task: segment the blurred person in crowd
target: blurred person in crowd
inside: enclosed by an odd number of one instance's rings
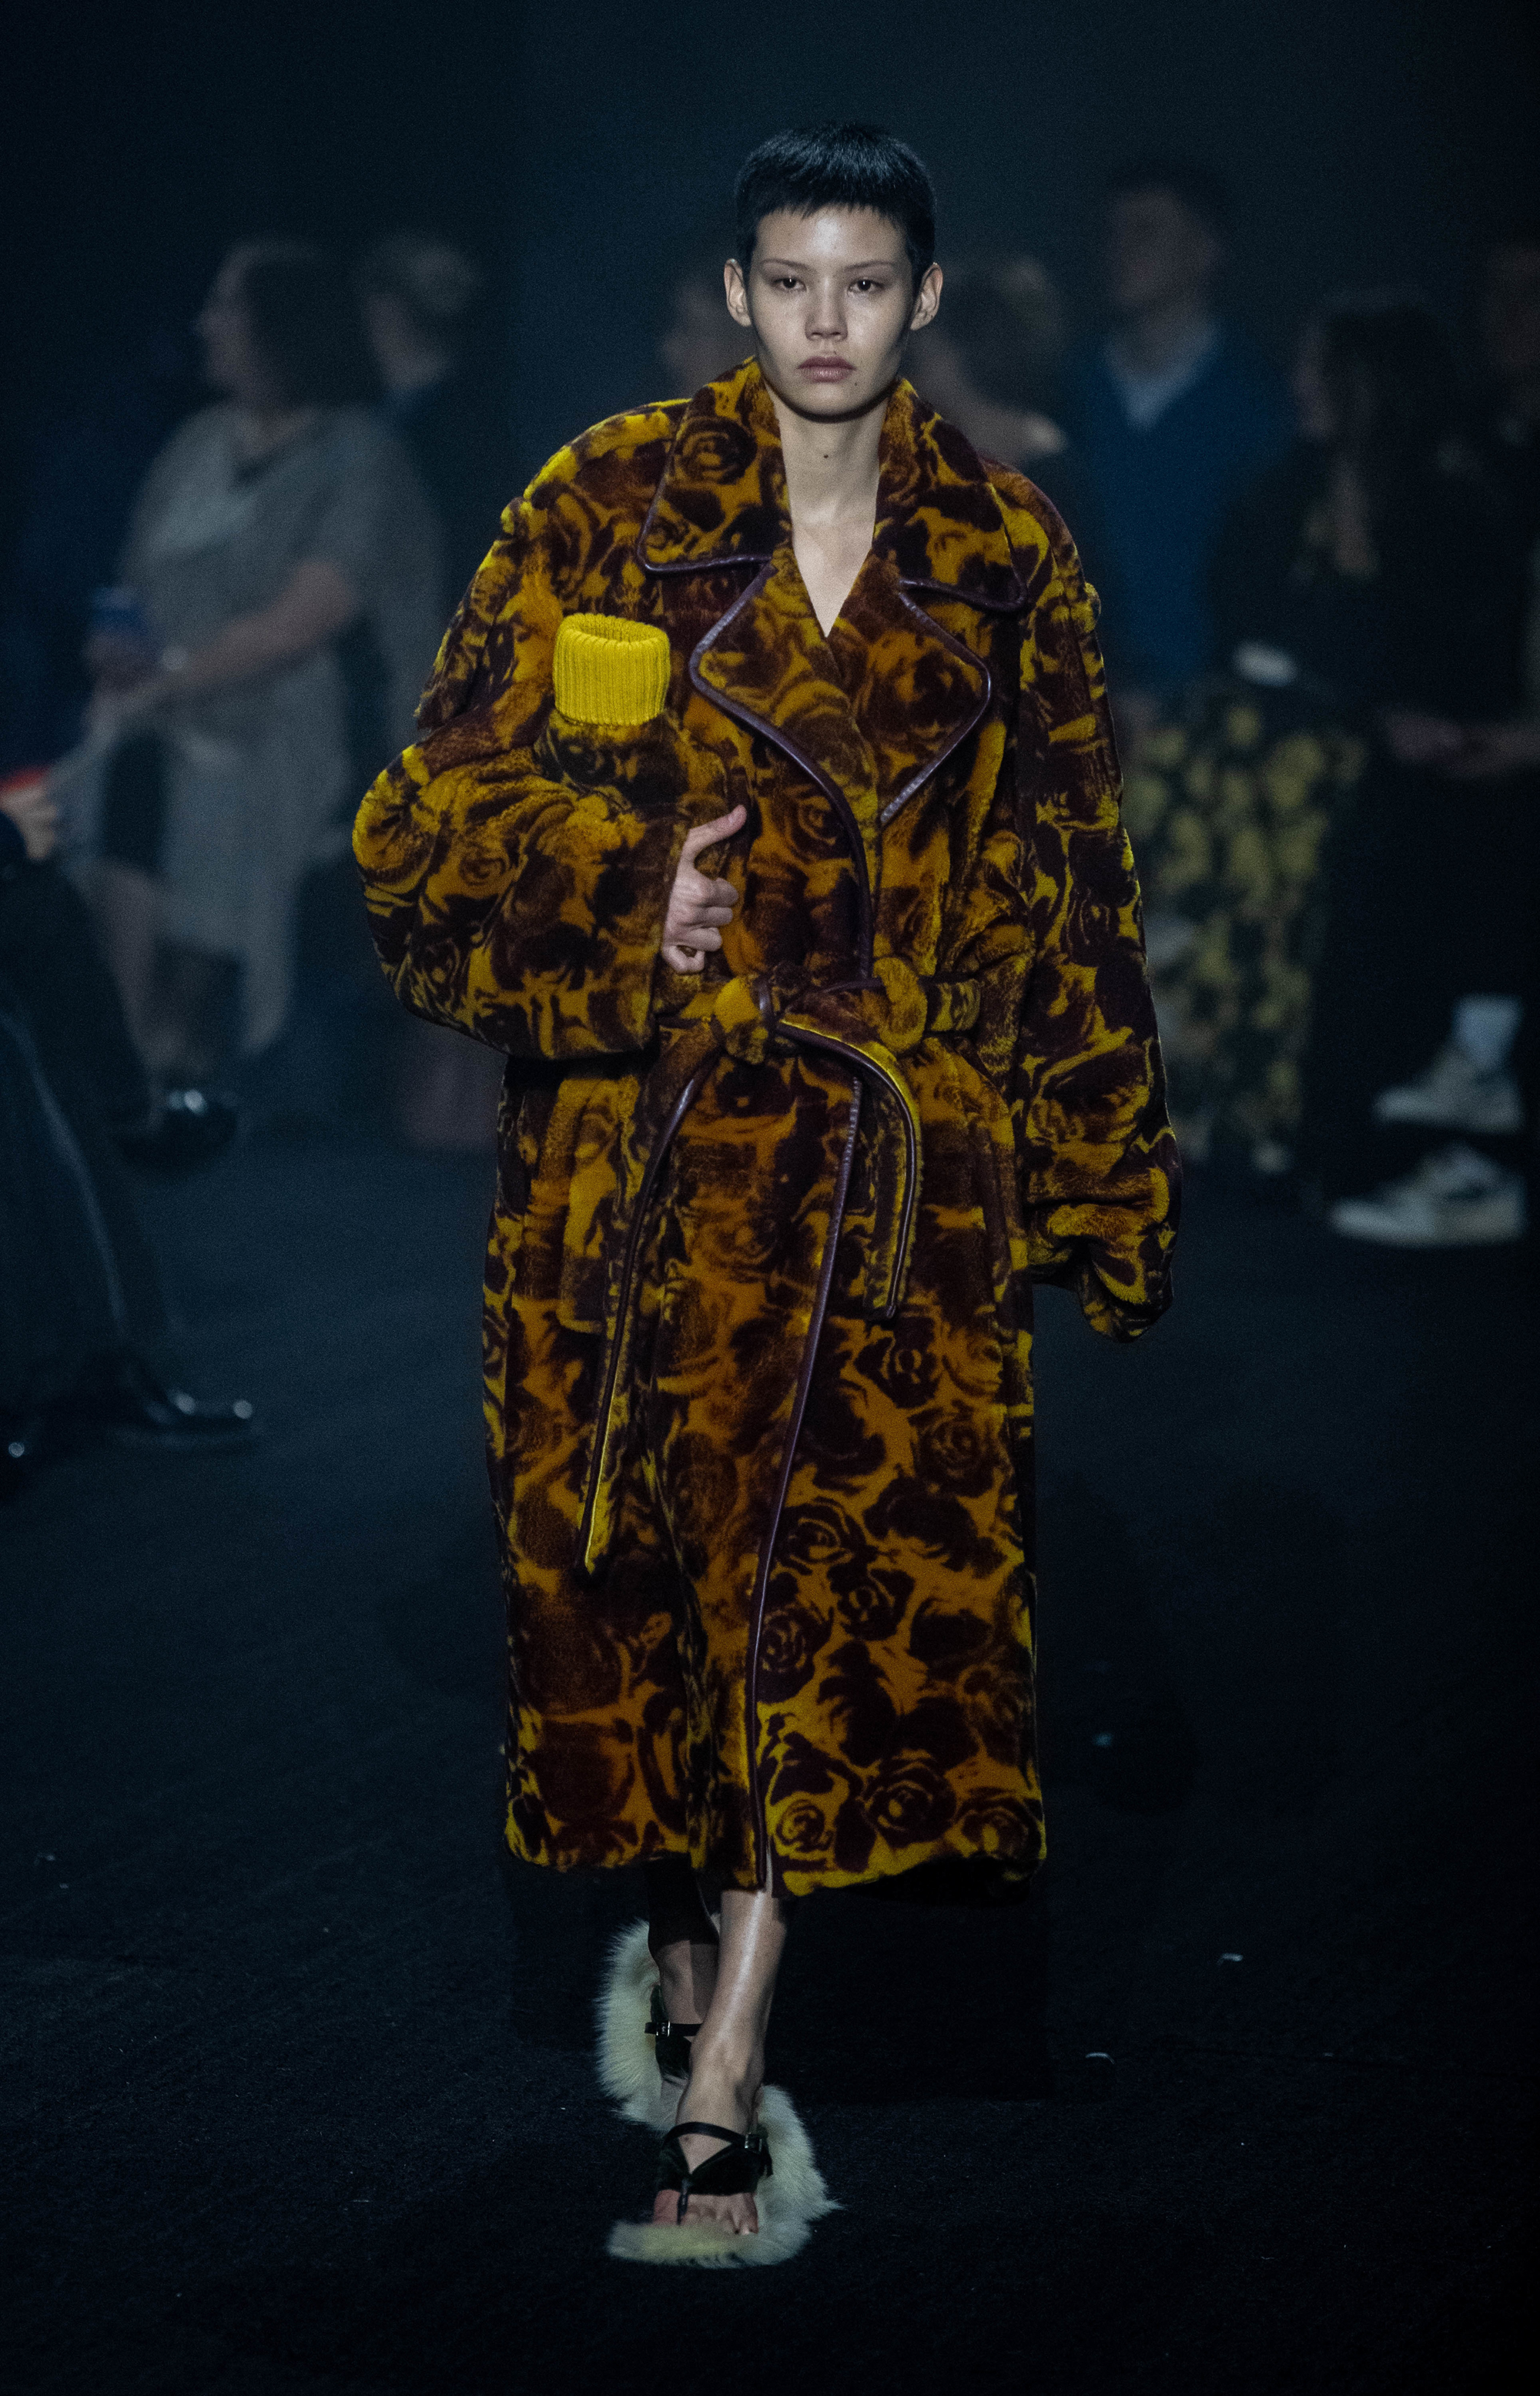
[[[1121,725],[1133,746],[1157,709],[1206,667],[1213,646],[1207,580],[1225,507],[1287,446],[1292,423],[1284,381],[1239,332],[1216,314],[1215,290],[1227,253],[1230,212],[1228,193],[1217,176],[1191,163],[1157,159],[1135,164],[1108,186],[1104,220],[1105,287],[1114,325],[1103,341],[1073,361],[1066,387],[1069,428],[1084,458],[1106,547],[1104,630]]]
[[[1080,554],[1094,580],[1100,569],[1090,494],[1081,461],[1058,419],[1065,323],[1059,296],[1044,267],[1034,258],[1020,256],[951,270],[947,278],[945,313],[925,332],[911,373],[927,396],[981,453],[1029,475],[1074,526]]]
[[[437,640],[442,602],[441,543],[431,508],[400,446],[370,411],[378,384],[350,285],[340,267],[310,245],[261,241],[237,247],[223,264],[199,321],[208,381],[221,397],[179,430],[150,472],[135,509],[112,617],[92,638],[93,729],[100,762],[73,777],[75,819],[95,859],[92,889],[133,1037],[164,1081],[203,1085],[234,1048],[252,1055],[274,1041],[290,1005],[295,899],[306,872],[340,849],[352,766],[346,682],[336,653],[340,635],[365,619],[382,661],[383,739],[406,736]]]
[[[82,900],[53,862],[59,810],[42,773],[0,782],[0,1498],[19,1495],[51,1449],[100,1438],[153,1449],[190,1452],[246,1444],[255,1430],[250,1404],[202,1404],[179,1385],[155,1260],[138,1218],[118,1150],[153,1169],[188,1169],[219,1152],[234,1125],[212,1101],[169,1110],[156,1103]]]
[[[482,270],[459,249],[434,236],[405,231],[374,243],[360,260],[355,276],[368,337],[384,389],[384,418],[405,445],[444,526],[445,556],[445,617],[451,613],[495,539],[514,484],[505,393],[489,372],[478,372],[469,353],[485,288]],[[411,1147],[427,1151],[472,1152],[492,1148],[501,1063],[485,1048],[435,1026],[412,1021],[392,1028],[392,1106],[396,1128]],[[356,883],[348,861],[339,861],[345,875],[349,944],[374,1001],[380,995],[378,974],[366,940],[359,937]],[[393,746],[389,739],[357,759],[359,784],[372,780]]]
[[[1480,316],[1486,386],[1470,428],[1484,467],[1502,494],[1506,522],[1524,550],[1525,604],[1520,614],[1516,703],[1510,712],[1478,721],[1402,709],[1388,725],[1392,746],[1405,765],[1443,779],[1451,809],[1466,796],[1476,866],[1454,880],[1433,980],[1434,1003],[1448,1002],[1443,1035],[1417,1072],[1377,1091],[1372,1111],[1378,1125],[1447,1135],[1412,1171],[1366,1195],[1344,1198],[1333,1211],[1337,1228],[1350,1235],[1403,1245],[1446,1245],[1471,1236],[1515,1238],[1527,1229],[1536,1093],[1534,1025],[1540,944],[1540,227],[1520,223],[1494,244],[1485,261]]]
[[[1353,794],[1368,765],[1367,825],[1393,820],[1405,797],[1393,744],[1409,707],[1440,695],[1473,708],[1504,685],[1499,659],[1510,629],[1515,587],[1495,496],[1457,432],[1459,398],[1450,344],[1426,308],[1393,294],[1339,301],[1306,329],[1294,376],[1300,437],[1288,456],[1229,509],[1219,536],[1210,590],[1216,635],[1213,676],[1193,687],[1176,718],[1151,735],[1129,786],[1130,824],[1141,857],[1162,1037],[1187,1152],[1240,1154],[1265,1176],[1289,1170],[1300,1137],[1306,1066],[1330,886],[1340,879]],[[1351,1172],[1356,1142],[1333,1117],[1359,1101],[1341,1083],[1343,1034],[1363,1032],[1362,1005],[1344,990],[1321,1018],[1312,1069],[1319,1170]],[[1475,587],[1454,623],[1420,544],[1428,524],[1459,533]],[[1383,1013],[1396,1010],[1396,927],[1388,916],[1380,925]],[[1348,970],[1336,941],[1324,964],[1327,982]]]
[[[1517,221],[1490,247],[1485,260],[1480,307],[1480,328],[1485,386],[1472,423],[1472,433],[1488,470],[1507,491],[1519,532],[1528,548],[1540,542],[1540,220]]]
[[[725,237],[716,245],[704,244],[694,258],[680,269],[670,289],[668,319],[657,345],[670,394],[688,394],[732,370],[747,353],[742,331],[728,313],[724,280],[727,248]]]
[[[513,487],[511,441],[503,391],[492,375],[475,371],[467,353],[480,316],[485,280],[481,269],[458,248],[431,235],[400,232],[370,246],[355,272],[366,330],[383,389],[384,418],[405,445],[425,489],[438,509],[445,533],[445,614],[450,613],[498,532],[500,516]]]
[[[1432,714],[1470,722],[1509,701],[1520,578],[1501,498],[1459,432],[1460,396],[1452,346],[1427,308],[1401,295],[1368,295],[1334,302],[1305,332],[1294,378],[1301,439],[1228,513],[1212,581],[1220,681],[1194,694],[1183,721],[1153,735],[1129,796],[1150,903],[1162,1019],[1181,1104],[1207,1115],[1198,1132],[1249,1144],[1254,1165],[1281,1169],[1297,1143],[1301,1168],[1334,1200],[1338,1229],[1360,1229],[1348,1196],[1373,1159],[1373,1101],[1398,1060],[1416,1058],[1429,1022],[1438,1023],[1474,916],[1486,923],[1489,956],[1512,948],[1519,928],[1507,891],[1520,860],[1507,831],[1477,807],[1455,806],[1408,736]],[[1510,1236],[1511,1189],[1496,1204],[1484,1168],[1458,1221],[1466,1238]],[[1428,564],[1458,560],[1454,593]]]
[[[200,393],[192,339],[168,300],[147,304],[142,320],[84,391],[63,402],[33,439],[23,471],[17,531],[0,603],[0,772],[15,772],[60,756],[79,740],[91,684],[83,658],[94,590],[111,580],[136,495],[145,473],[176,426],[198,403]]]

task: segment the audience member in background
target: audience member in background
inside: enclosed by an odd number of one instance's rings
[[[73,799],[95,858],[94,887],[105,941],[135,1040],[163,1081],[204,1084],[234,1047],[256,1054],[275,1039],[289,1007],[296,895],[307,872],[344,845],[352,775],[347,694],[335,646],[347,629],[365,618],[382,658],[387,739],[409,738],[416,704],[442,628],[441,545],[431,510],[401,447],[369,411],[377,384],[348,280],[325,255],[304,245],[265,242],[238,247],[223,265],[200,319],[207,379],[222,397],[179,430],[145,480],[120,568],[121,605],[90,646],[100,764],[73,778]]]
[[[1415,1037],[1456,932],[1458,886],[1484,832],[1406,768],[1400,744],[1413,708],[1479,712],[1506,689],[1516,587],[1497,496],[1455,433],[1459,406],[1453,357],[1441,328],[1420,303],[1374,296],[1336,303],[1306,331],[1294,377],[1301,441],[1230,510],[1219,539],[1213,584],[1217,676],[1191,693],[1184,721],[1154,733],[1130,782],[1129,807],[1147,898],[1163,1041],[1190,1153],[1215,1140],[1268,1173],[1286,1169],[1303,1126],[1312,1171],[1340,1191],[1361,1170],[1376,1074]],[[1456,598],[1427,564],[1440,555],[1461,561]]]
[[[1374,1125],[1375,1096],[1430,1054],[1477,945],[1503,978],[1514,965],[1515,926],[1507,887],[1519,859],[1491,811],[1451,791],[1418,737],[1427,721],[1479,722],[1511,709],[1523,578],[1501,497],[1459,433],[1461,404],[1453,353],[1440,325],[1422,305],[1392,295],[1344,301],[1326,311],[1304,341],[1295,382],[1308,445],[1238,510],[1227,540],[1219,599],[1228,629],[1293,658],[1334,692],[1368,739],[1364,778],[1335,846],[1305,1075],[1300,1165],[1332,1201],[1335,1227],[1350,1235],[1398,1238],[1393,1193],[1369,1203],[1351,1195],[1390,1152]],[[1456,1244],[1517,1236],[1521,1191],[1487,1159],[1461,1185],[1444,1178],[1435,1223],[1424,1218],[1417,1244]],[[1272,602],[1241,609],[1247,585]]]
[[[149,1165],[171,1170],[208,1161],[233,1126],[209,1105],[172,1118],[157,1107],[79,896],[50,861],[57,838],[58,810],[41,774],[0,782],[0,1498],[18,1496],[51,1446],[101,1438],[160,1450],[195,1451],[245,1443],[254,1431],[250,1404],[201,1404],[177,1384],[158,1272],[133,1205],[114,1139]]]
[[[385,418],[403,442],[444,523],[445,621],[498,533],[500,517],[515,489],[506,386],[495,359],[479,371],[466,353],[477,325],[485,282],[481,270],[458,249],[431,236],[404,232],[374,244],[359,263],[356,279],[369,340],[383,387]]]
[[[504,380],[487,360],[479,368],[467,353],[484,290],[483,273],[463,252],[432,236],[404,232],[376,243],[362,258],[355,277],[368,336],[384,389],[383,415],[406,447],[444,525],[446,552],[441,621],[447,622],[498,531],[502,511],[516,494]],[[382,1037],[390,1044],[394,1125],[411,1147],[427,1151],[473,1152],[493,1148],[503,1059],[479,1045],[416,1019],[387,1025],[381,1017]],[[339,866],[347,878],[348,953],[357,976],[367,978],[371,1009],[379,1009],[384,994],[365,926],[352,858]],[[390,743],[356,759],[357,786],[365,787],[389,760]]]
[[[732,371],[749,352],[743,332],[727,313],[724,271],[731,246],[726,234],[718,246],[704,245],[696,257],[678,273],[670,291],[670,314],[657,348],[666,374],[668,396],[690,396],[706,383]]]
[[[1485,263],[1480,316],[1486,382],[1472,433],[1486,467],[1507,493],[1517,530],[1528,548],[1540,541],[1540,219],[1515,224],[1490,248]]]
[[[91,685],[83,659],[93,591],[111,580],[138,487],[166,439],[200,399],[192,339],[173,299],[147,304],[141,320],[81,393],[55,407],[33,439],[22,472],[16,533],[0,604],[0,772],[19,771],[54,759],[78,742]]]
[[[1382,1125],[1457,1135],[1369,1197],[1343,1199],[1334,1212],[1338,1230],[1398,1245],[1443,1245],[1476,1237],[1516,1238],[1527,1226],[1526,1178],[1533,1176],[1536,1074],[1534,1028],[1540,942],[1540,227],[1516,227],[1494,246],[1487,259],[1480,316],[1488,386],[1473,427],[1482,461],[1500,490],[1507,524],[1525,551],[1527,600],[1520,613],[1515,711],[1484,722],[1402,710],[1388,726],[1392,745],[1405,764],[1444,779],[1446,806],[1465,821],[1471,860],[1446,886],[1447,915],[1431,978],[1433,1005],[1449,1003],[1445,1035],[1416,1072],[1376,1092],[1372,1111]]]
[[[1131,750],[1157,710],[1209,663],[1213,635],[1207,587],[1215,543],[1227,505],[1288,446],[1291,416],[1283,380],[1215,311],[1215,289],[1226,255],[1229,202],[1219,180],[1196,165],[1151,160],[1133,166],[1109,186],[1105,214],[1105,273],[1113,328],[1104,341],[1077,360],[1067,382],[1068,427],[1084,459],[1105,548],[1103,627],[1115,702]]]
[[[1100,569],[1091,503],[1082,464],[1057,418],[1064,341],[1063,313],[1057,291],[1039,260],[1026,256],[949,271],[946,278],[944,313],[921,339],[909,375],[935,406],[963,432],[980,454],[1019,470],[1046,493],[1068,522],[1093,582]]]

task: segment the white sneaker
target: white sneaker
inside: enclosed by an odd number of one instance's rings
[[[1328,1212],[1332,1227],[1344,1236],[1403,1247],[1443,1248],[1507,1243],[1522,1238],[1527,1221],[1523,1181],[1463,1142],[1455,1142],[1429,1155],[1406,1178],[1384,1185],[1371,1196],[1337,1201]]]
[[[1518,1085],[1505,1069],[1481,1071],[1457,1043],[1450,1042],[1425,1072],[1409,1083],[1382,1091],[1374,1102],[1374,1115],[1378,1122],[1411,1124],[1493,1136],[1520,1132],[1523,1127],[1522,1103]]]

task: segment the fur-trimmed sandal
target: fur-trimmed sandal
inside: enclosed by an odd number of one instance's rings
[[[763,2128],[756,2121],[746,2133],[737,2133],[721,2124],[699,2122],[678,2123],[659,2150],[657,2192],[677,2192],[676,2223],[684,2226],[692,2192],[706,2195],[755,2194],[762,2179],[773,2176],[773,2159]],[[682,2136],[690,2134],[718,2138],[725,2142],[720,2150],[697,2166],[691,2165],[683,2150]]]
[[[625,2119],[664,2135],[671,2128],[678,2099],[678,2082],[688,2078],[688,2044],[694,2027],[669,2023],[662,2002],[657,1966],[647,1947],[647,1923],[640,1921],[615,1936],[597,2005],[597,2067],[601,2085]],[[676,2083],[672,2089],[665,2085],[665,2074]]]
[[[788,2093],[775,2085],[763,2087],[751,2133],[775,2150],[774,2175],[765,2172],[754,2191],[760,2231],[742,2235],[686,2217],[682,2223],[618,2222],[611,2231],[607,2251],[618,2259],[712,2268],[771,2264],[788,2260],[807,2243],[813,2222],[837,2208],[816,2163],[810,2137]],[[647,2126],[667,2139],[673,2134],[677,2083],[665,2083],[659,2066],[675,2058],[656,2054],[657,2018],[664,2018],[657,1970],[647,1948],[647,1923],[639,1921],[615,1937],[598,2003],[598,2073],[602,2086],[626,2120]],[[693,2175],[694,2190],[706,2192],[698,2171]]]

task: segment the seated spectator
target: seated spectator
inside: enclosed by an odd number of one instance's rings
[[[1450,345],[1427,309],[1393,297],[1339,302],[1307,330],[1294,376],[1301,439],[1228,512],[1212,580],[1216,676],[1193,689],[1180,719],[1153,735],[1129,784],[1129,816],[1144,880],[1159,1008],[1177,1111],[1195,1156],[1215,1141],[1268,1173],[1286,1170],[1301,1139],[1312,1172],[1340,1192],[1360,1172],[1375,1067],[1406,1048],[1452,904],[1428,859],[1469,828],[1429,815],[1426,782],[1406,774],[1395,746],[1405,710],[1436,698],[1475,713],[1502,689],[1516,585],[1497,499],[1455,435],[1458,396]],[[1430,555],[1461,557],[1458,601],[1427,567]]]
[[[378,242],[365,252],[355,273],[366,330],[384,391],[383,414],[409,454],[423,486],[438,510],[445,535],[444,617],[446,620],[498,533],[501,512],[514,495],[515,482],[505,375],[477,367],[468,354],[485,283],[480,269],[457,247],[429,235],[403,232]]]
[[[249,1403],[202,1404],[178,1385],[158,1273],[134,1206],[113,1137],[152,1165],[196,1164],[219,1148],[233,1125],[211,1106],[195,1104],[190,1121],[157,1110],[81,899],[50,860],[57,838],[58,811],[42,773],[0,784],[0,1498],[20,1495],[51,1445],[100,1437],[143,1447],[192,1452],[246,1443],[255,1428]]]
[[[224,262],[200,321],[208,380],[223,398],[181,426],[141,488],[119,575],[126,602],[91,645],[99,765],[75,779],[72,801],[86,845],[97,854],[94,888],[108,952],[136,1042],[162,1079],[203,1084],[233,1048],[255,1054],[275,1039],[290,1002],[295,897],[307,872],[344,847],[353,780],[345,682],[335,652],[340,635],[366,617],[383,661],[386,747],[410,736],[418,698],[443,625],[438,530],[404,452],[369,412],[377,383],[350,287],[339,268],[305,245],[268,243],[241,246]]]
[[[1098,544],[1090,524],[1091,504],[1082,464],[1057,418],[1063,350],[1063,312],[1057,292],[1039,260],[1026,256],[948,271],[941,313],[918,341],[911,376],[923,396],[963,433],[981,455],[1019,470],[1043,490],[1066,518],[1094,580]]]
[[[1110,183],[1105,204],[1105,271],[1113,329],[1073,365],[1067,385],[1068,429],[1083,457],[1106,551],[1103,629],[1114,697],[1124,730],[1135,732],[1209,662],[1213,637],[1207,589],[1213,551],[1226,507],[1288,443],[1291,418],[1283,381],[1240,334],[1215,313],[1215,289],[1227,254],[1228,199],[1217,178],[1197,166],[1159,160],[1135,165]]]

